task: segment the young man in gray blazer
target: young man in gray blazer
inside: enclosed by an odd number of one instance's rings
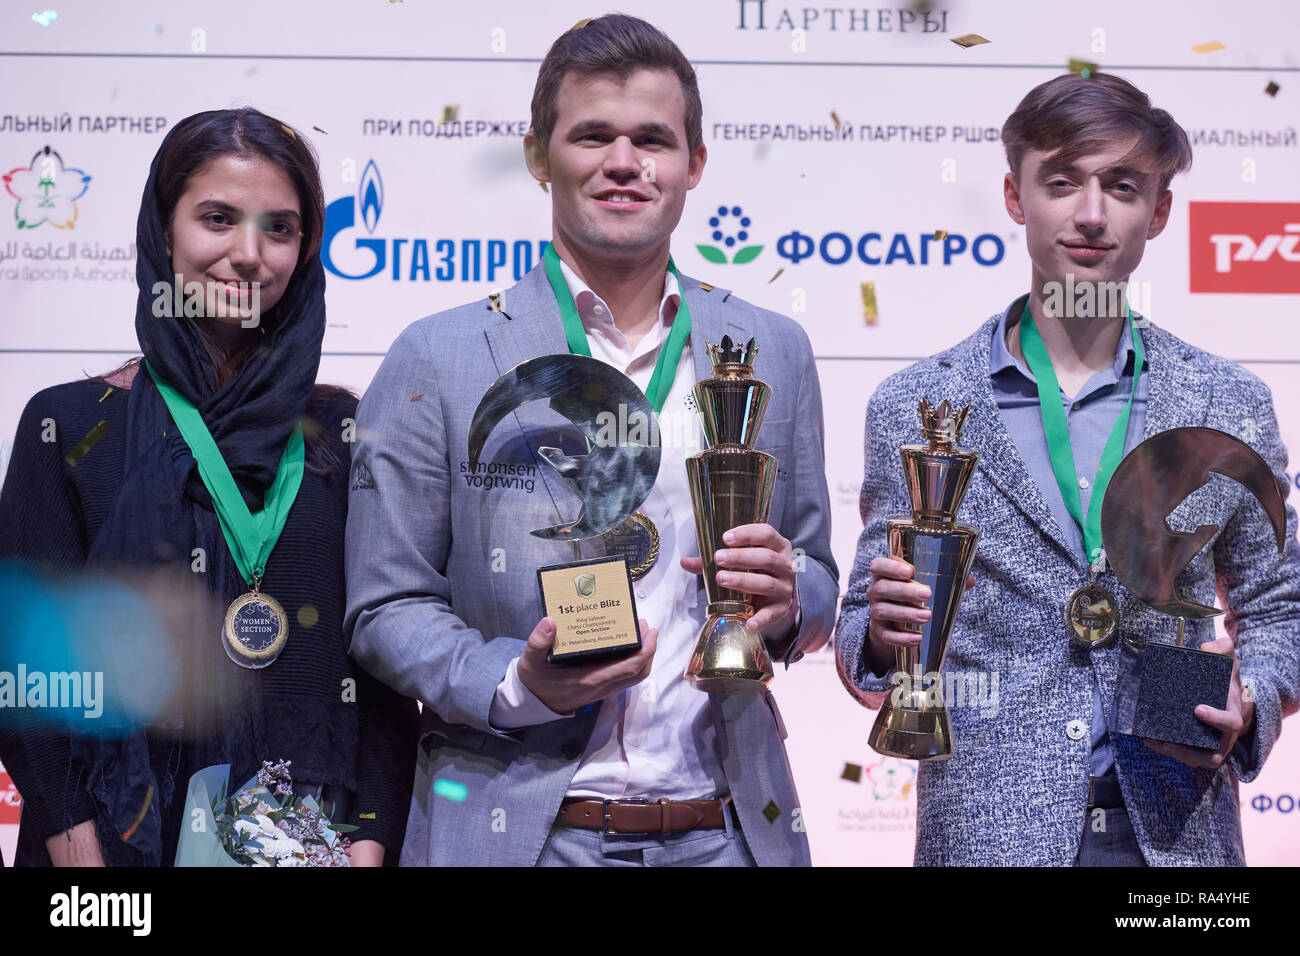
[[[1213,481],[1178,508],[1180,529],[1215,523],[1221,530],[1177,579],[1184,598],[1213,606],[1217,581],[1227,602],[1229,638],[1214,640],[1212,619],[1189,621],[1187,644],[1234,657],[1230,697],[1224,711],[1200,705],[1194,715],[1222,734],[1215,754],[1106,732],[1117,678],[1118,642],[1126,633],[1170,640],[1174,621],[1132,599],[1097,555],[1077,516],[1087,518],[1108,436],[1127,421],[1123,450],[1167,428],[1204,425],[1242,437],[1262,455],[1285,490],[1285,456],[1268,388],[1251,373],[1142,321],[1129,322],[1124,300],[1102,302],[1103,283],[1125,282],[1171,214],[1170,178],[1190,165],[1192,152],[1182,129],[1133,85],[1106,74],[1059,77],[1030,91],[1001,132],[1010,166],[1004,185],[1006,209],[1025,230],[1032,270],[1031,289],[961,343],[884,380],[868,404],[861,510],[865,525],[837,630],[838,661],[858,687],[883,701],[897,648],[920,640],[902,627],[929,619],[919,604],[929,595],[908,564],[887,558],[885,521],[909,510],[897,448],[919,441],[918,399],[971,405],[961,444],[981,455],[959,519],[980,528],[973,586],[960,606],[945,667],[998,679],[997,707],[950,706],[956,754],[919,767],[916,863],[928,865],[1219,865],[1244,863],[1237,782],[1255,778],[1300,694],[1300,564],[1294,509],[1287,508],[1287,550],[1279,556],[1269,520],[1254,497],[1226,478]],[[1092,563],[1099,583],[1118,596],[1122,617],[1118,636],[1089,649],[1067,638],[1063,612],[1070,594],[1088,581]],[[1052,463],[1037,383],[1044,382],[1043,401],[1064,410],[1069,443]]]
[[[756,376],[771,385],[773,399],[757,443],[781,465],[768,523],[738,527],[717,559],[739,589],[755,595],[755,618],[774,657],[789,662],[827,642],[833,626],[839,578],[830,552],[820,389],[808,339],[796,323],[669,269],[669,238],[705,165],[700,101],[693,68],[669,38],[635,17],[606,16],[576,27],[557,39],[540,68],[524,150],[530,174],[549,187],[553,212],[553,275],[541,264],[495,302],[486,299],[416,321],[395,342],[360,405],[347,537],[348,617],[353,654],[378,678],[423,702],[421,752],[401,863],[409,865],[808,865],[809,849],[783,743],[785,731],[771,693],[705,694],[682,678],[706,605],[684,461],[703,446],[689,393],[695,381],[712,376],[705,343],[757,339]],[[646,391],[676,322],[691,321],[685,348],[662,365],[672,384],[659,417],[662,457],[656,483],[641,509],[659,529],[661,554],[634,589],[644,637],[641,652],[615,662],[566,667],[547,662],[555,631],[538,595],[537,568],[574,560],[572,546],[528,534],[576,516],[582,505],[536,450],[573,441],[574,427],[542,401],[528,403],[492,430],[476,466],[468,460],[469,427],[476,405],[494,380],[525,360],[569,351],[561,302],[594,358],[611,363]],[[600,556],[601,544],[587,541],[583,558]]]

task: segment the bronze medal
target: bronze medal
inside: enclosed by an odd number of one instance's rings
[[[1096,647],[1109,641],[1117,631],[1120,617],[1118,604],[1114,595],[1105,587],[1093,580],[1075,590],[1070,596],[1066,604],[1064,616],[1070,637],[1075,644],[1085,647]]]
[[[659,535],[655,526],[649,517],[638,511],[617,527],[602,536],[605,543],[607,556],[624,558],[632,579],[636,581],[649,572],[658,558],[660,543]]]
[[[228,608],[223,627],[222,642],[227,654],[235,663],[247,668],[257,669],[267,666],[279,656],[287,642],[288,632],[288,618],[282,606],[272,597],[255,588],[235,599]]]

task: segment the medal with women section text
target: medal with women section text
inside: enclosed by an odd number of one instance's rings
[[[279,602],[261,590],[261,582],[268,559],[284,527],[301,484],[304,468],[305,448],[301,428],[296,426],[289,438],[273,483],[264,496],[264,508],[255,515],[249,510],[230,471],[198,410],[184,396],[161,380],[153,368],[144,363],[196,461],[199,474],[212,499],[221,528],[239,572],[251,589],[231,602],[222,627],[221,644],[233,663],[255,670],[271,664],[285,648],[288,635],[288,617]]]

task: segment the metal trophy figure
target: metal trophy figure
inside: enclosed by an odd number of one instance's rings
[[[890,556],[913,565],[915,581],[930,587],[933,595],[925,604],[933,616],[921,626],[897,625],[921,633],[920,645],[898,649],[894,687],[878,715],[867,742],[879,753],[904,759],[944,759],[953,753],[951,718],[943,700],[942,665],[973,560],[979,531],[954,521],[979,458],[976,453],[957,447],[970,405],[954,412],[947,399],[934,408],[923,397],[918,405],[926,445],[903,446],[900,453],[912,507],[912,517],[891,517],[887,524]]]
[[[685,672],[685,678],[704,691],[740,692],[757,690],[772,680],[774,671],[760,632],[746,630],[745,623],[756,612],[747,593],[718,586],[715,556],[725,532],[741,525],[767,522],[778,465],[776,458],[753,447],[770,399],[771,387],[753,378],[753,364],[757,349],[753,338],[741,348],[725,335],[719,345],[707,344],[714,377],[698,382],[692,391],[708,448],[686,460],[708,603],[707,616]]]

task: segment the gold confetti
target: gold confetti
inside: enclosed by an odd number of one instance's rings
[[[134,821],[121,835],[122,842],[128,842],[143,819],[151,803],[154,790],[153,786],[149,784],[143,805]]]
[[[874,325],[879,316],[876,299],[874,281],[861,283],[861,290],[864,316],[867,325]]]
[[[715,288],[710,284],[702,282],[699,285],[700,290],[707,292],[711,291]]]
[[[1218,50],[1225,49],[1225,45],[1221,42],[1217,41],[1208,42],[1192,46],[1191,49],[1198,54],[1204,54]]]
[[[544,193],[549,193],[549,191],[547,183],[543,181],[539,181],[539,185],[541,189]]]
[[[292,138],[296,139],[296,135],[292,129],[288,126],[284,124],[281,124],[281,128]]]
[[[64,459],[69,466],[75,466],[79,461],[103,436],[107,431],[109,427],[106,421],[100,421]]]
[[[440,124],[444,124],[457,119],[459,108],[459,104],[449,105],[444,107],[441,114]]]
[[[300,626],[306,628],[313,628],[317,623],[319,619],[319,611],[313,606],[309,604],[301,606],[297,613],[297,619]]]
[[[802,178],[806,178],[806,173],[800,173],[800,177]]]
[[[964,48],[968,48],[977,45],[990,43],[991,41],[977,34],[972,33],[964,35],[960,37],[952,38],[952,42]]]
[[[1281,87],[1274,81],[1270,81],[1265,89],[1267,95],[1275,97]]]
[[[1069,72],[1077,74],[1086,79],[1090,78],[1099,72],[1099,65],[1089,61],[1085,61],[1071,58],[1066,65]]]
[[[592,18],[588,17],[581,20],[574,24],[574,26],[570,28],[570,32],[584,27],[591,22]]]
[[[108,395],[114,390],[110,385],[107,389],[103,396],[97,402],[102,403],[104,399],[108,397]]]
[[[935,230],[933,236],[933,240],[936,241],[942,240],[946,238],[948,234],[948,230]]]
[[[491,293],[489,296],[490,307],[493,312],[502,312],[501,295],[497,293]]]
[[[780,812],[779,807],[770,799],[768,803],[763,809],[762,814],[768,819],[769,823],[774,823],[780,816]]]
[[[780,267],[777,271],[772,277],[769,281],[769,285],[776,280],[784,271],[784,267]]]
[[[830,114],[832,118],[836,128],[840,128],[841,124],[841,121],[836,111],[832,110]]]
[[[323,426],[319,422],[312,418],[307,416],[299,416],[298,423],[305,439],[312,440],[318,437],[323,430]]]
[[[418,401],[422,399],[423,393],[419,393],[411,396],[410,401],[413,402]]]
[[[376,812],[371,812],[367,813],[359,813],[358,815],[360,819],[365,819],[372,820],[376,819]]]
[[[323,134],[328,135],[327,131],[324,130],[318,126],[313,125],[313,130],[317,131]]]
[[[861,778],[862,766],[855,764],[846,762],[840,778],[854,782],[860,782]]]

